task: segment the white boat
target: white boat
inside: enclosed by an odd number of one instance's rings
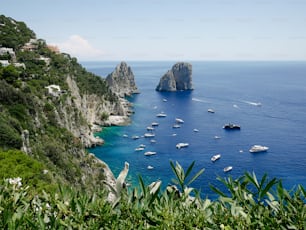
[[[145,133],[144,136],[146,138],[150,138],[155,137],[155,134],[153,133]]]
[[[139,148],[145,148],[147,146],[143,144],[141,144],[140,143]]]
[[[136,140],[140,138],[139,136],[135,135],[134,136],[133,134],[132,139]]]
[[[161,117],[166,117],[168,115],[164,113],[160,113],[156,115],[158,117],[163,118]]]
[[[270,147],[259,145],[253,145],[249,151],[249,152],[253,153],[262,152],[266,152],[269,148]]]
[[[184,123],[184,120],[179,118],[177,118],[175,119],[176,123],[180,124]]]
[[[199,130],[197,129],[193,129],[194,132],[199,132]]]
[[[152,151],[148,151],[144,153],[145,156],[149,156],[154,155],[157,153]]]
[[[221,137],[216,135],[215,137],[214,135],[214,139],[221,139]]]
[[[149,125],[146,129],[148,130],[146,131],[154,131],[154,128],[150,126]]]
[[[179,128],[182,127],[178,124],[175,124],[171,127],[174,128]]]
[[[221,158],[221,154],[217,154],[211,157],[211,161],[214,162],[219,159]]]
[[[189,143],[178,143],[176,146],[177,149],[184,148],[189,146]]]
[[[216,112],[212,109],[208,109],[208,112],[210,113],[214,113]]]
[[[159,126],[159,123],[155,122],[152,122],[151,125],[152,127],[157,126]]]
[[[163,99],[163,102],[167,102],[167,99]]]
[[[153,139],[149,141],[154,144],[155,142],[156,144],[156,140]]]
[[[224,172],[228,172],[232,170],[234,168],[232,166],[228,166],[223,169]]]
[[[150,165],[149,166],[148,164],[147,169],[152,170],[154,167]]]
[[[145,149],[142,147],[137,147],[139,148],[135,148],[135,151],[143,151]]]

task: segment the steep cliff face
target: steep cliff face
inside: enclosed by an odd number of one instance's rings
[[[191,90],[193,89],[192,80],[192,66],[190,63],[182,62],[178,62],[170,69],[172,70],[168,70],[166,74],[162,76],[159,83],[156,88],[157,91],[168,91],[187,90]]]
[[[113,92],[120,96],[121,97],[129,96],[132,94],[138,93],[138,90],[135,82],[134,75],[130,67],[125,62],[121,62],[115,69],[113,72],[106,77],[106,81]]]
[[[104,143],[102,139],[94,137],[94,132],[102,125],[117,125],[128,121],[129,109],[130,104],[122,98],[112,92],[107,85],[105,80],[100,77],[88,72],[79,64],[75,58],[71,58],[68,54],[62,54],[49,49],[45,41],[40,39],[36,39],[35,34],[27,28],[25,24],[0,15],[0,30],[1,36],[0,43],[1,51],[0,56],[9,66],[0,66],[0,149],[20,149],[26,154],[41,162],[47,167],[44,171],[56,181],[82,188],[90,189],[102,187],[105,179],[112,180],[111,173],[106,164],[85,151],[85,148]],[[5,52],[7,50],[14,54],[13,58]]]

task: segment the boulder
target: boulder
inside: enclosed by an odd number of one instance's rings
[[[106,77],[106,81],[112,91],[120,97],[131,96],[132,94],[139,93],[135,82],[134,75],[130,67],[125,62],[121,62],[115,69],[113,72]]]
[[[156,88],[157,91],[167,91],[188,90],[193,90],[192,79],[192,66],[190,63],[182,62],[178,62],[171,68],[172,69],[167,71],[167,73],[162,76],[158,85]]]

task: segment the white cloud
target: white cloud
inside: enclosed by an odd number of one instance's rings
[[[76,57],[81,60],[94,60],[99,59],[103,55],[102,51],[93,47],[89,42],[89,41],[79,35],[73,35],[69,37],[69,39],[63,42],[54,44],[54,45],[58,46],[61,52],[67,53],[74,57]]]

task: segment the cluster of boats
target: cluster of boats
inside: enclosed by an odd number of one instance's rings
[[[159,122],[152,122],[151,125],[146,128],[148,132],[143,135],[144,138],[151,138],[155,137],[154,131],[155,127],[159,126]],[[253,145],[249,150],[250,153],[255,153],[264,152],[268,151],[269,147],[261,145]],[[228,130],[239,130],[241,129],[240,125],[232,123],[228,123],[223,126],[223,129]],[[175,121],[172,127],[173,128],[180,128],[181,126],[184,122],[184,120],[180,118],[175,118]],[[185,142],[181,142],[176,144],[176,148],[178,149],[185,148],[189,146],[189,143]],[[219,154],[212,155],[211,160],[213,163],[221,159],[221,154],[217,153]],[[135,151],[145,151],[146,146],[142,144],[135,148]],[[233,170],[233,166],[229,165],[222,169],[225,173],[229,172]],[[145,157],[146,156],[150,156],[155,155],[158,153],[155,151],[148,151],[144,152]],[[163,112],[156,114],[156,117],[161,118],[163,118],[167,116],[167,114]],[[210,113],[214,113],[216,112],[212,109],[208,109],[209,114]],[[132,139],[136,139],[134,140],[141,138],[138,136],[132,136]],[[146,168],[151,169],[155,168],[154,167],[150,165]],[[197,128],[192,131],[196,132],[200,131]],[[222,137],[216,136],[215,135],[215,139],[219,139]],[[153,139],[151,139],[151,143],[153,143],[156,141]],[[240,150],[241,153],[244,150]]]

